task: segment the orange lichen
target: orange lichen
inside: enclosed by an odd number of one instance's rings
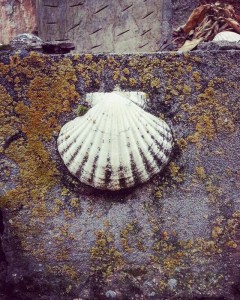
[[[58,172],[54,163],[45,147],[44,142],[52,141],[54,133],[59,131],[58,116],[62,113],[70,110],[70,104],[76,101],[79,97],[73,84],[76,79],[75,72],[69,59],[63,58],[60,62],[54,63],[47,69],[45,60],[38,55],[33,54],[21,60],[16,55],[10,59],[10,65],[13,69],[16,76],[14,82],[16,97],[17,102],[13,102],[1,85],[1,90],[0,97],[4,97],[4,101],[1,101],[1,107],[4,117],[1,132],[4,139],[14,134],[16,129],[21,133],[20,138],[12,141],[5,149],[4,154],[9,158],[15,162],[19,169],[19,176],[16,188],[8,191],[1,198],[1,204],[16,209],[22,205],[29,208],[29,221],[26,225],[22,224],[20,220],[15,220],[13,224],[20,239],[23,249],[39,257],[44,257],[44,246],[41,244],[36,248],[34,244],[29,245],[28,241],[29,237],[40,234],[42,229],[40,224],[44,224],[45,220],[53,214],[53,211],[47,208],[46,200],[46,196],[53,186],[57,183],[58,177]],[[28,80],[26,85],[22,84],[22,80]],[[30,64],[33,68],[28,68]],[[55,209],[55,213],[60,212]]]
[[[1,85],[0,86],[0,104],[1,102],[0,109],[0,125],[1,127],[0,144],[4,145],[3,144],[5,139],[10,136],[14,134],[15,130],[14,129],[14,123],[16,122],[16,118],[13,117],[14,111],[13,102],[12,98],[7,92],[5,88]]]

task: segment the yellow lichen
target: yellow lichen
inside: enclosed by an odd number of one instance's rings
[[[151,87],[154,88],[159,88],[161,86],[160,81],[160,79],[158,78],[154,78],[156,79],[151,80]]]
[[[236,249],[238,246],[239,245],[235,242],[231,240],[232,241],[229,241],[225,244],[230,248]]]
[[[70,201],[70,205],[75,208],[78,208],[79,206],[79,199],[77,198],[72,198]]]
[[[182,150],[186,149],[187,145],[187,141],[183,138],[181,138],[177,140],[177,143],[181,150]]]
[[[216,239],[222,234],[223,230],[221,227],[217,226],[215,226],[212,231],[212,238],[215,239]]]
[[[114,70],[113,77],[113,78],[115,81],[118,80],[118,79],[120,75],[120,70],[116,70],[115,72]]]
[[[0,121],[1,131],[0,140],[0,144],[4,145],[4,140],[15,133],[14,127],[14,123],[17,123],[17,119],[12,117],[12,116],[14,112],[13,101],[11,97],[7,92],[5,88],[1,85],[0,86],[0,104],[1,102],[0,109]]]
[[[172,179],[178,183],[180,183],[184,181],[185,177],[185,176],[180,169],[180,165],[179,167],[175,162],[171,162],[169,165],[170,175]]]
[[[10,70],[10,66],[8,65],[6,65],[2,63],[0,63],[0,72],[3,76],[7,76],[6,75]]]
[[[93,59],[93,55],[91,54],[85,54],[85,55],[84,59],[87,60],[92,60]]]
[[[125,75],[129,75],[130,73],[129,69],[128,68],[124,68],[123,71],[123,72]]]
[[[183,93],[187,95],[190,95],[192,89],[191,88],[191,87],[185,84],[184,83],[183,89]]]
[[[201,81],[201,76],[199,71],[194,71],[192,74],[194,81],[198,83]]]
[[[137,83],[137,81],[133,78],[129,78],[130,87],[131,86],[135,86]]]
[[[113,242],[113,238],[111,234],[107,234],[103,231],[99,231],[96,233],[96,237],[95,246],[92,247],[90,251],[91,257],[91,269],[92,273],[97,273],[101,276],[105,278],[109,277],[113,272],[114,271],[122,265],[123,261],[123,260],[120,253],[115,249]]]
[[[196,169],[196,173],[199,179],[203,180],[206,179],[207,175],[206,177],[206,173],[203,167],[199,166],[197,166]]]

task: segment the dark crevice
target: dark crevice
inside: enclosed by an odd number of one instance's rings
[[[130,29],[129,29],[127,30],[126,30],[118,34],[117,36],[120,36],[130,31]]]
[[[80,20],[80,22],[76,24],[68,30],[69,33],[69,31],[74,29],[79,26],[80,26],[81,22]]]
[[[18,132],[15,134],[11,136],[6,140],[4,145],[3,146],[4,150],[6,150],[11,144],[13,142],[21,138],[23,138],[25,140],[27,139],[25,134],[21,131],[19,132]]]
[[[2,243],[2,241],[1,236],[2,236],[4,232],[4,228],[3,215],[1,209],[0,212],[0,292],[2,288],[3,290],[4,284],[6,273],[6,268],[8,264],[6,258],[6,256],[3,250]],[[1,293],[0,295],[1,297]]]
[[[133,6],[133,2],[132,4],[122,10],[122,12],[124,12]]]
[[[53,25],[57,24],[57,22],[48,22],[47,25]]]
[[[110,5],[107,5],[103,7],[95,12],[94,14],[96,14],[102,11],[108,7]]]
[[[150,43],[146,43],[146,44],[139,46],[139,50],[140,49],[149,44]]]
[[[2,235],[4,231],[4,230],[3,215],[1,209],[0,212],[0,235]]]
[[[101,28],[100,28],[96,30],[91,33],[90,35],[92,35],[100,31],[101,30],[103,29]]]
[[[5,254],[2,247],[2,243],[1,236],[2,236],[4,232],[4,228],[3,215],[1,209],[0,211],[0,274],[1,276],[1,271],[2,265],[7,265],[7,262]]]
[[[59,6],[57,5],[51,5],[47,4],[42,6],[47,7],[55,8]]]
[[[84,4],[84,2],[79,2],[81,3],[74,4],[69,6],[71,7],[75,7],[80,6]]]
[[[142,19],[144,19],[153,14],[155,12],[153,11],[151,12],[150,12],[143,17]]]
[[[152,30],[150,29],[145,31],[140,35],[142,36],[149,32],[150,31]]]
[[[54,41],[56,41],[60,42],[71,41],[67,38],[65,39],[58,39]]]
[[[103,44],[98,44],[100,45],[96,45],[92,47],[90,48],[93,49],[94,49],[101,46]]]

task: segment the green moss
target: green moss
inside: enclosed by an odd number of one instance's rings
[[[79,105],[77,111],[78,116],[84,116],[82,115],[86,114],[86,112],[90,109],[88,107],[81,105]]]

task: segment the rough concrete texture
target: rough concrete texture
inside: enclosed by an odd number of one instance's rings
[[[1,150],[1,201],[3,220],[1,227],[2,240],[1,279],[1,293],[2,299],[154,299],[240,299],[239,275],[240,259],[239,229],[240,213],[238,170],[239,154],[239,101],[240,51],[229,51],[208,52],[196,51],[189,54],[166,53],[134,55],[65,55],[45,56],[34,52],[2,53],[0,57]],[[147,183],[132,189],[114,193],[99,191],[80,183],[71,176],[63,164],[57,151],[56,140],[61,126],[76,116],[76,111],[83,108],[85,93],[97,91],[112,91],[117,84],[124,90],[148,92],[150,98],[148,109],[151,113],[164,118],[172,128],[175,138],[175,146],[171,161],[164,172]]]
[[[229,50],[240,50],[240,42],[234,42],[222,41],[214,42],[210,41],[212,42],[206,42],[200,43],[197,47],[198,50],[205,51],[212,51]]]

